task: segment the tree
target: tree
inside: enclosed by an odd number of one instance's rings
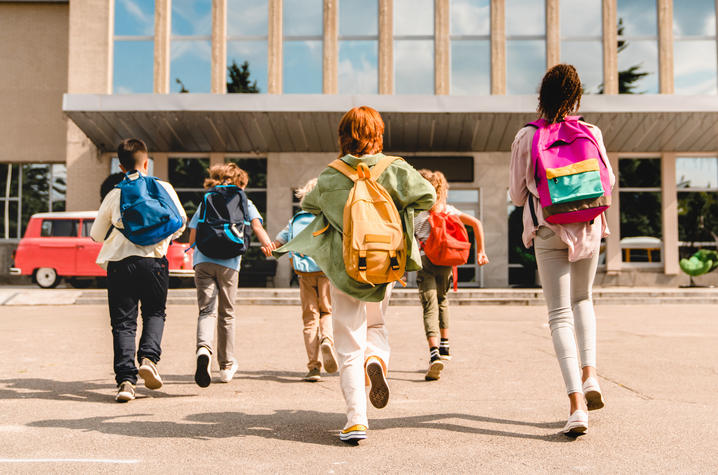
[[[188,88],[187,90],[183,82],[178,78],[176,78],[176,83],[180,85],[180,89],[179,93],[189,93],[189,92]]]
[[[652,73],[640,71],[642,64],[638,64],[630,67],[629,68],[618,73],[618,89],[619,94],[631,94],[641,93],[634,90],[637,86],[635,83],[644,77],[649,75]],[[619,39],[617,44],[617,51],[619,54],[628,47],[628,42],[624,40]],[[622,18],[619,17],[617,31],[619,38],[624,35],[623,34],[625,29]],[[604,94],[604,87],[602,84],[599,89],[599,93]]]
[[[239,67],[234,59],[228,68],[229,80],[227,83],[227,93],[259,93],[260,89],[258,88],[256,79],[250,83],[250,74],[248,61],[244,61]]]

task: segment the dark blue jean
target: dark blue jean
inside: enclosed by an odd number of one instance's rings
[[[109,263],[107,279],[108,299],[113,338],[115,379],[118,384],[126,380],[136,385],[137,377],[137,368],[135,364],[135,343],[137,327],[138,303],[141,303],[142,324],[142,332],[137,353],[137,362],[146,357],[157,364],[161,355],[161,343],[166,315],[165,312],[169,279],[167,259],[132,256],[119,261]]]

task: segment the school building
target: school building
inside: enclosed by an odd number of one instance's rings
[[[337,156],[336,126],[343,112],[356,105],[370,105],[381,112],[386,123],[385,152],[402,156],[418,168],[442,169],[451,182],[450,202],[483,220],[490,264],[480,269],[470,263],[460,269],[461,286],[496,287],[534,283],[533,257],[520,245],[521,219],[507,197],[511,142],[521,126],[535,118],[538,85],[546,68],[562,61],[576,65],[585,85],[581,114],[602,129],[612,166],[619,178],[608,215],[612,235],[605,240],[597,282],[607,285],[676,285],[687,282],[678,261],[700,248],[715,249],[718,232],[718,120],[716,22],[717,0],[107,0],[0,1],[0,239],[0,272],[7,273],[10,253],[33,212],[98,209],[100,182],[118,166],[113,151],[122,137],[141,137],[151,149],[153,175],[172,182],[190,214],[200,201],[205,170],[212,164],[233,160],[250,173],[249,195],[263,214],[271,236],[281,230],[298,206],[292,193]],[[264,261],[255,247],[247,258],[242,284],[288,286],[292,275],[288,261]]]

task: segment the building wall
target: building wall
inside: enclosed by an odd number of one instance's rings
[[[67,90],[68,46],[68,24],[69,4],[4,3],[0,4],[0,84],[0,110],[3,116],[0,131],[0,162],[65,162],[66,121],[62,110],[62,96]]]

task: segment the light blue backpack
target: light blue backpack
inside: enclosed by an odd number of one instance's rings
[[[294,238],[314,220],[315,216],[308,212],[298,212],[292,219],[289,224],[289,238],[290,240]],[[290,254],[295,271],[300,272],[320,272],[321,269],[312,258],[291,251]]]

